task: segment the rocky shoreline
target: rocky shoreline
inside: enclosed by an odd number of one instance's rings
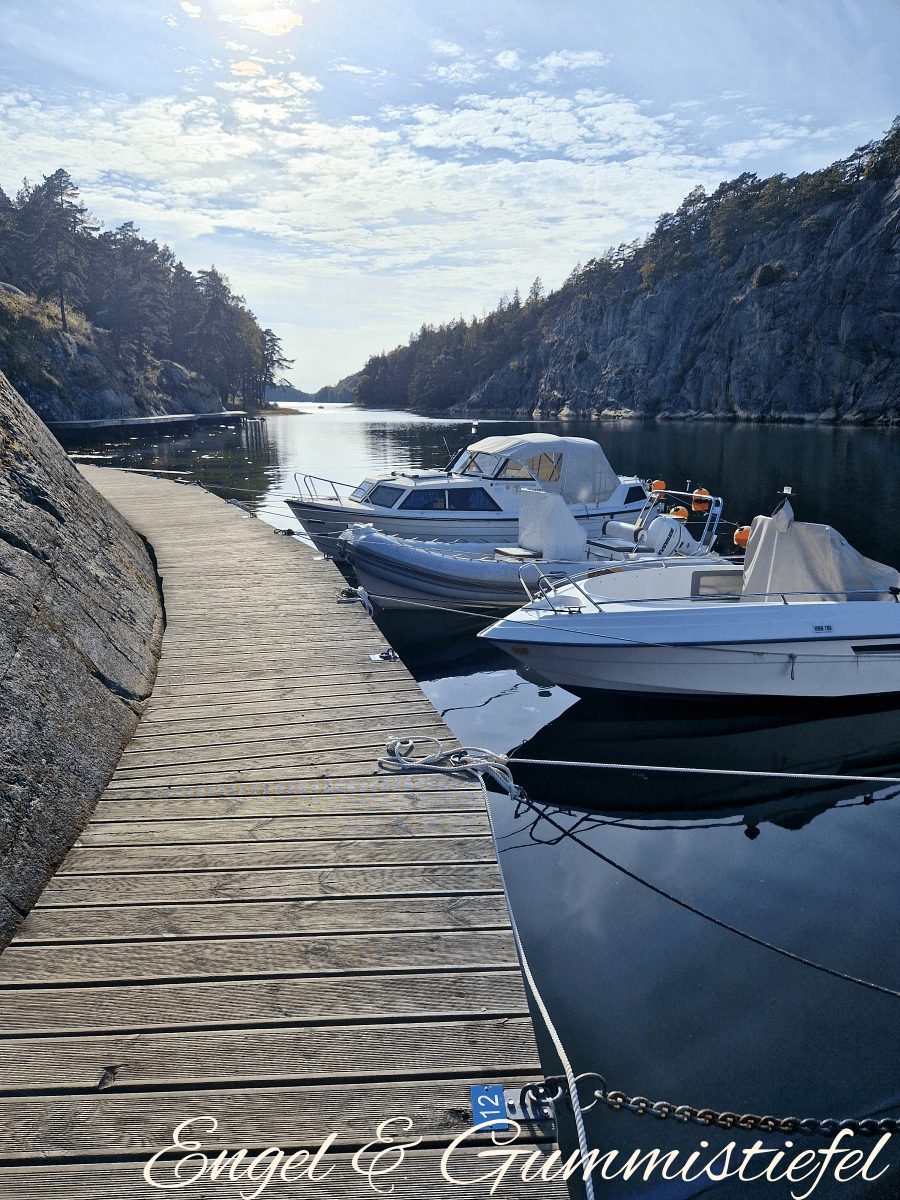
[[[0,374],[0,948],[8,943],[85,825],[131,737],[153,687],[165,622],[159,583],[148,548],[126,522],[78,473],[57,442],[4,376]]]

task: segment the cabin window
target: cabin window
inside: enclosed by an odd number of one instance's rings
[[[499,479],[516,479],[520,480],[531,481],[533,477],[524,464],[515,459],[511,458],[505,461],[501,470],[496,477]]]
[[[550,454],[545,453],[528,460],[527,465],[536,479],[542,482],[558,482],[560,478],[561,466],[563,457],[562,453]]]
[[[739,570],[731,571],[703,572],[699,571],[692,573],[691,590],[691,598],[732,598],[737,599],[741,596],[743,581],[743,572]]]
[[[353,491],[350,498],[357,501],[361,501],[371,485],[369,482],[364,482],[357,486]]]
[[[471,455],[466,463],[459,469],[459,473],[467,475],[478,475],[491,477],[497,469],[501,461],[497,455],[481,452]]]
[[[406,489],[382,484],[375,487],[368,497],[368,502],[381,507],[392,508],[400,497]]]
[[[403,501],[399,507],[403,509],[432,510],[446,510],[446,493],[444,489],[418,489],[412,491]]]
[[[460,488],[448,489],[448,507],[453,510],[472,511],[500,511],[500,507],[483,488]]]
[[[642,503],[646,500],[646,494],[643,488],[639,486],[633,486],[629,488],[624,501],[625,504]]]

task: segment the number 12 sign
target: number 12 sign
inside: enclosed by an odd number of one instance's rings
[[[506,1106],[504,1093],[502,1085],[494,1084],[475,1086],[471,1087],[472,1109],[475,1124],[488,1128],[500,1130],[505,1130],[509,1128],[506,1116]]]

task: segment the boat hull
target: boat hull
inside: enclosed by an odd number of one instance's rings
[[[555,683],[583,696],[602,691],[696,695],[794,697],[841,697],[900,693],[900,647],[896,654],[883,654],[874,649],[855,654],[854,649],[870,645],[862,638],[806,644],[764,642],[730,645],[588,647],[584,645],[497,641],[517,660]]]
[[[780,595],[775,603],[735,597],[730,601],[698,599],[630,601],[601,600],[563,609],[562,602],[578,603],[584,596],[565,588],[555,596],[555,611],[545,601],[530,605],[500,621],[481,634],[553,682],[580,693],[607,691],[746,696],[823,697],[882,695],[900,693],[900,603],[846,600],[790,602]],[[678,578],[675,574],[650,576],[645,571],[629,579],[619,575],[597,580],[598,587],[660,585]]]
[[[370,524],[382,532],[406,539],[488,543],[492,545],[515,545],[518,539],[519,525],[517,512],[476,514],[450,511],[408,512],[401,515],[360,505],[354,507],[330,503],[290,499],[285,502],[320,552],[335,557],[342,555],[337,539],[352,524]],[[591,506],[570,507],[569,511],[588,537],[600,537],[605,523],[612,519],[627,521],[636,519],[644,505],[636,504],[605,509]]]

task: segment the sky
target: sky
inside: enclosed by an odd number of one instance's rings
[[[92,212],[108,229],[132,219],[145,237],[167,243],[190,270],[215,265],[294,360],[287,378],[308,392],[360,369],[368,356],[404,343],[421,325],[480,315],[539,276],[548,290],[559,286],[577,264],[645,234],[698,183],[709,189],[746,170],[765,176],[818,169],[883,133],[900,110],[900,0],[364,0],[3,0],[0,9],[0,187],[13,196],[25,177],[35,182],[65,166]]]

